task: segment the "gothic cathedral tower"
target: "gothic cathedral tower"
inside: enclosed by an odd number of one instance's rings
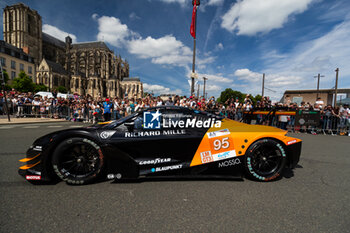
[[[17,47],[23,49],[23,51],[31,56],[35,58],[35,64],[40,64],[42,57],[42,21],[40,16],[37,11],[31,9],[27,6],[22,3],[20,3],[10,6],[5,6],[3,14],[3,35],[5,42]]]

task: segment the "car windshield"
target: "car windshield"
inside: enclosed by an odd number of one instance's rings
[[[136,112],[132,114],[117,120],[114,120],[109,123],[102,126],[101,128],[110,129],[115,127],[133,118],[139,114],[139,112]]]

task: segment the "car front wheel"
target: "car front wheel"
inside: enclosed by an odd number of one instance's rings
[[[102,171],[104,158],[101,149],[98,144],[91,140],[86,138],[70,138],[61,142],[57,147],[53,154],[52,159],[52,165],[54,170],[58,177],[65,181],[69,184],[85,184],[90,183],[96,180]]]

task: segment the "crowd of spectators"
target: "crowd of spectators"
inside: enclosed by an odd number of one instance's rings
[[[213,97],[206,99],[200,97],[192,96],[188,97],[184,96],[167,97],[166,99],[156,96],[148,95],[143,98],[107,98],[75,95],[67,99],[61,97],[57,97],[57,93],[53,92],[51,97],[34,95],[33,93],[21,93],[13,89],[7,93],[7,100],[9,112],[17,117],[39,117],[62,118],[73,121],[81,121],[95,123],[99,121],[107,121],[121,118],[146,108],[164,105],[172,105],[186,107],[218,114],[231,119],[239,121],[247,121],[247,115],[254,110],[271,111],[269,110],[286,111],[308,110],[320,112],[320,127],[324,130],[337,130],[345,133],[350,124],[350,111],[348,105],[341,106],[334,108],[330,105],[325,105],[320,98],[313,104],[302,102],[299,104],[290,102],[284,103],[273,103],[268,97],[264,97],[259,101],[253,102],[249,94],[242,101],[238,98],[230,98],[224,103],[220,103]],[[267,124],[285,129],[290,129],[294,127],[295,120],[295,116],[283,115],[277,116],[272,119],[266,119],[262,113],[254,119],[256,124]],[[4,105],[5,101],[3,94],[0,94],[0,115],[5,113]],[[252,123],[250,118],[248,123]]]

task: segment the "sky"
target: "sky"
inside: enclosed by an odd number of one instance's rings
[[[262,77],[265,72],[265,94],[275,100],[280,100],[285,90],[316,89],[317,81],[315,77],[319,72],[322,76],[320,83],[320,89],[333,88],[335,85],[335,69],[339,68],[339,77],[338,88],[350,88],[350,4],[349,0],[231,0],[202,0],[197,12],[196,69],[201,96],[203,92],[203,77],[208,78],[206,86],[207,95],[217,97],[227,88],[255,95],[261,93]],[[112,51],[128,61],[130,65],[130,77],[139,77],[143,83],[144,91],[152,92],[156,95],[170,93],[189,96],[190,92],[189,82],[192,69],[193,37],[189,34],[193,7],[190,0],[117,0],[113,1],[101,0],[97,1],[87,0],[52,0],[48,1],[34,0],[23,0],[22,2],[42,15],[43,31],[64,41],[65,36],[70,35],[75,43],[90,41],[104,41]],[[0,4],[1,8],[18,2],[10,0],[2,0]],[[1,30],[3,25],[1,16]]]

